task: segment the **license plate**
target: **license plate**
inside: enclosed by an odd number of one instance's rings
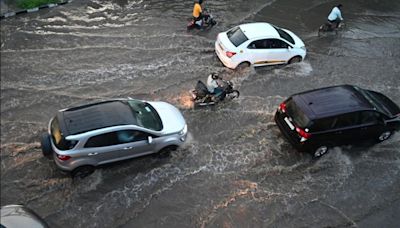
[[[290,121],[288,117],[285,117],[284,119],[287,124],[290,128],[292,130],[296,129],[295,128],[294,126]]]

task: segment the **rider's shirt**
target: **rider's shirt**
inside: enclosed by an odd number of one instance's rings
[[[333,21],[335,21],[337,19],[343,20],[343,17],[341,16],[341,12],[339,8],[338,7],[334,7],[330,13],[328,17],[328,20]]]
[[[195,3],[193,10],[193,17],[198,18],[200,15],[202,11],[201,7],[199,3]]]
[[[212,75],[209,75],[207,81],[207,85],[206,85],[208,90],[210,93],[214,93],[215,88],[218,88],[219,87],[216,79],[215,81],[212,77]]]

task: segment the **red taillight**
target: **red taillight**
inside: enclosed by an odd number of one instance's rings
[[[71,158],[70,156],[62,155],[57,154],[57,158],[63,161],[65,161]]]
[[[227,51],[226,54],[226,56],[230,58],[236,54],[237,53],[233,52]]]
[[[282,102],[279,106],[279,110],[284,113],[286,112],[286,103]]]
[[[302,129],[298,127],[296,127],[296,132],[302,137],[306,139],[308,139],[312,136],[310,135],[312,134],[308,133]]]

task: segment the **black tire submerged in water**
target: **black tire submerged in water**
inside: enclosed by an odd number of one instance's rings
[[[72,178],[78,178],[82,179],[90,175],[95,171],[95,167],[90,165],[83,165],[85,166],[81,166],[74,169],[71,173]]]

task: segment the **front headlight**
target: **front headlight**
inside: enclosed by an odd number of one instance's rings
[[[186,134],[188,129],[187,130],[187,125],[186,123],[184,127],[179,133],[179,135],[185,135]]]

